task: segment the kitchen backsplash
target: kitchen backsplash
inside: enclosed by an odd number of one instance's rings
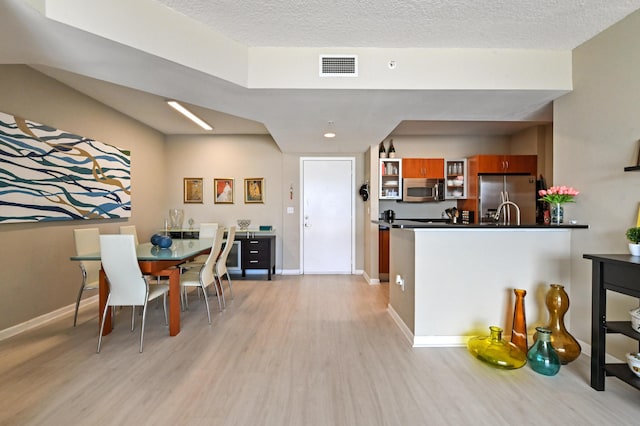
[[[420,203],[406,203],[387,200],[379,200],[379,210],[381,215],[384,210],[394,210],[396,218],[400,219],[405,218],[441,218],[446,208],[450,208],[457,207],[457,202],[454,200],[438,202]]]

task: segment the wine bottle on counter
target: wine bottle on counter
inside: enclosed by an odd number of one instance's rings
[[[379,147],[379,157],[382,158],[387,158],[386,150],[385,149],[384,145],[384,141],[381,141]]]
[[[395,158],[395,151],[396,153],[393,143],[393,139],[391,139],[390,142],[388,153],[389,158]]]

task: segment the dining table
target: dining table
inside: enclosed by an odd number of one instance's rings
[[[213,239],[186,239],[184,240],[174,240],[169,248],[161,248],[150,243],[143,243],[136,246],[136,255],[142,274],[157,277],[166,277],[169,281],[169,333],[171,337],[180,333],[180,270],[177,266],[211,250]],[[102,267],[99,274],[99,302],[98,323],[99,327],[107,300],[109,289],[106,275]],[[71,256],[72,261],[101,261],[100,252],[86,254]],[[112,327],[111,310],[107,310],[103,331],[103,335],[110,334]]]

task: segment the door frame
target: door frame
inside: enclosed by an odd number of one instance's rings
[[[300,210],[299,233],[300,237],[299,244],[300,251],[299,254],[300,264],[299,266],[300,274],[304,274],[304,188],[304,161],[349,161],[351,168],[351,182],[350,180],[351,206],[350,216],[351,222],[351,234],[350,238],[351,246],[351,274],[355,274],[356,252],[355,248],[356,240],[356,233],[355,206],[356,202],[355,181],[355,171],[356,161],[355,157],[300,157],[299,169],[300,183],[300,189],[299,212]]]

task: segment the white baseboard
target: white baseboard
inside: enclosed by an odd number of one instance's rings
[[[388,306],[388,312],[403,334],[412,345],[412,347],[462,347],[466,346],[468,341],[471,336],[415,336],[390,304]],[[579,341],[582,349],[581,353],[590,357],[591,353],[590,345],[582,341]],[[608,354],[606,354],[606,363],[624,362]]]
[[[371,278],[364,270],[362,274],[367,283],[371,285],[376,285],[380,284],[380,280],[379,279]]]
[[[74,303],[35,318],[0,331],[0,341],[7,339],[18,334],[42,325],[67,315],[73,315],[75,308],[75,301]],[[94,305],[98,303],[98,295],[95,295],[81,300],[79,311],[81,311],[90,307],[95,310],[97,309]],[[73,327],[72,320],[69,325]]]
[[[412,345],[413,343],[414,337],[411,331],[390,304],[388,304],[388,311],[390,315],[403,334]]]
[[[301,275],[301,273],[299,269],[290,269],[284,270],[284,269],[280,271],[282,275]]]

